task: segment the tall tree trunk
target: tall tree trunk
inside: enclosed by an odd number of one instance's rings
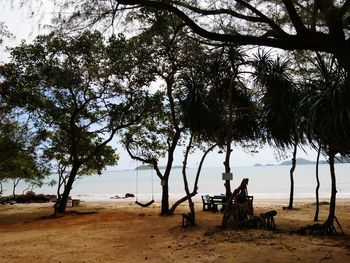
[[[162,180],[162,192],[161,209],[161,215],[168,215],[169,213],[169,191],[168,180],[164,180],[166,179]]]
[[[189,188],[186,174],[187,162],[188,156],[192,145],[193,135],[191,135],[185,154],[183,164],[182,174],[183,176],[184,186],[186,194],[189,204],[190,211],[191,217],[191,225],[194,226],[195,226],[195,213],[194,204],[192,200],[191,195]]]
[[[229,173],[231,172],[230,165],[230,158],[232,150],[231,147],[233,128],[233,106],[234,108],[233,101],[233,88],[234,80],[237,76],[237,72],[235,72],[233,76],[232,76],[230,80],[230,84],[228,92],[228,121],[227,125],[226,144],[226,154],[224,163],[225,169],[225,173]],[[231,189],[231,185],[230,180],[225,180],[225,184],[226,196],[228,198],[230,197],[232,192]]]
[[[294,173],[296,165],[296,161],[297,147],[298,144],[296,140],[294,143],[293,153],[292,162],[292,166],[290,170],[290,195],[288,209],[293,209],[294,193]]]
[[[232,150],[231,147],[231,141],[228,141],[227,144],[226,151],[225,162],[224,160],[225,173],[229,173],[231,172],[230,163],[230,158]],[[229,198],[231,194],[231,187],[230,180],[225,180],[224,186],[225,185],[226,194],[227,198]]]
[[[301,234],[302,233],[309,233],[314,234],[312,233],[321,234],[326,234],[326,235],[339,233],[338,232],[336,228],[336,224],[338,226],[341,234],[344,234],[340,224],[335,215],[336,201],[336,192],[337,194],[336,185],[336,180],[334,164],[335,154],[336,153],[333,149],[329,149],[328,153],[330,170],[331,178],[331,196],[330,201],[329,212],[327,220],[322,224],[317,224],[305,227],[300,229]]]
[[[18,184],[21,179],[22,178],[17,178],[19,179],[14,179],[13,182],[13,197],[15,200],[16,196],[16,188]]]
[[[316,190],[316,207],[315,212],[314,221],[318,221],[319,211],[319,189],[320,185],[319,176],[319,157],[320,159],[321,146],[319,146],[317,157],[316,164],[316,179],[317,183]]]
[[[161,176],[162,191],[161,210],[161,215],[164,216],[169,214],[169,181],[170,173],[172,168],[173,160],[173,156],[176,145],[175,143],[174,145],[174,141],[178,142],[178,137],[175,137],[173,141],[172,147],[168,150],[168,160],[166,168],[162,177]]]
[[[168,184],[171,168],[172,168],[174,153],[182,132],[184,128],[180,128],[179,125],[175,108],[176,108],[172,92],[173,91],[174,77],[176,70],[172,70],[168,77],[163,78],[166,82],[167,97],[169,101],[170,106],[171,118],[172,128],[176,131],[172,138],[172,141],[168,149],[168,158],[167,165],[162,179],[162,194],[161,211],[161,215],[169,215],[169,188]]]
[[[77,173],[78,173],[79,165],[73,165],[72,169],[69,176],[67,183],[64,188],[64,191],[61,197],[55,205],[55,214],[60,213],[65,213],[67,203],[69,195],[76,177]]]
[[[327,218],[326,223],[330,224],[334,224],[333,223],[335,217],[336,199],[336,192],[337,194],[336,185],[336,180],[334,164],[335,154],[332,150],[330,150],[329,155],[329,161],[331,180],[331,194],[329,211],[328,220]]]

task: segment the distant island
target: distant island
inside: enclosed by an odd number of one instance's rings
[[[307,159],[301,158],[297,158],[296,161],[297,165],[309,165],[316,164],[316,161],[312,161]],[[287,166],[292,165],[292,161],[291,160],[288,160],[284,161],[279,164],[261,164],[257,163],[253,166],[270,166],[289,165]],[[335,160],[335,163],[349,163],[350,161],[349,159],[341,157],[342,156],[337,156]],[[325,160],[321,160],[320,159],[319,164],[326,164],[329,162]]]
[[[253,166],[275,166],[275,164],[263,164],[257,163]],[[278,165],[277,163],[276,165]]]
[[[297,158],[296,163],[300,165],[307,165],[316,164],[316,162],[314,161],[309,160],[302,158]],[[292,161],[291,160],[288,160],[281,162],[280,165],[292,165]],[[319,163],[320,164],[324,164],[328,162],[324,160],[320,160]]]

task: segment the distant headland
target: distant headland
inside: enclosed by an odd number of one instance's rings
[[[296,161],[297,165],[308,165],[317,164],[315,163],[317,162],[302,158],[297,158]],[[292,165],[292,161],[291,160],[287,160],[277,164],[263,164],[257,163],[253,166],[273,166],[288,165]],[[341,157],[342,156],[337,156],[335,160],[335,163],[349,163],[350,161],[349,159]],[[319,164],[326,164],[329,162],[325,160],[321,160],[320,159]]]

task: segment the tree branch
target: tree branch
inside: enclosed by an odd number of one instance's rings
[[[306,33],[307,30],[304,25],[295,8],[291,0],[282,0],[282,1],[284,4],[288,13],[293,25],[296,30],[297,33],[302,35],[302,34]]]
[[[327,0],[315,0],[315,3],[319,8],[322,14],[324,15],[327,26],[329,30],[329,34],[333,39],[337,41],[341,40],[345,40],[345,35],[343,29],[343,25],[341,17],[339,15],[339,9],[334,5],[333,1]]]
[[[279,38],[272,38],[258,37],[250,35],[230,34],[224,34],[211,32],[201,27],[193,21],[190,17],[180,10],[166,2],[160,2],[152,0],[117,0],[120,4],[137,6],[139,5],[169,11],[176,15],[186,23],[191,28],[194,33],[211,40],[229,43],[235,43],[241,45],[256,45],[274,47],[289,50],[304,50],[304,49],[316,51],[323,51],[332,53],[332,47],[329,42],[329,39],[325,33],[315,33],[313,39],[301,37],[294,35],[279,35]]]
[[[261,12],[255,8],[245,1],[240,0],[236,0],[239,4],[245,7],[260,17],[262,21],[270,25],[271,28],[277,33],[283,35],[287,35],[287,33],[280,28],[282,27],[279,26],[272,20],[266,16]]]
[[[224,14],[232,16],[241,19],[252,22],[259,22],[263,23],[267,21],[265,21],[260,17],[250,16],[244,15],[240,13],[234,11],[230,9],[222,9],[224,8],[205,10],[182,2],[176,1],[172,1],[173,4],[184,7],[190,10],[199,14],[206,15],[220,15]]]
[[[156,159],[146,159],[139,156],[134,155],[131,151],[129,145],[130,147],[130,143],[131,142],[127,141],[125,147],[130,157],[135,160],[140,161],[144,163],[151,164],[156,171],[157,176],[162,180],[164,179],[164,177],[160,171],[159,166],[158,168],[158,163]]]

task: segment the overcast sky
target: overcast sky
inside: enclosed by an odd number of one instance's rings
[[[21,42],[21,40],[32,41],[35,36],[39,33],[46,33],[49,31],[38,24],[40,23],[44,24],[49,22],[50,8],[46,8],[46,12],[41,11],[37,12],[38,8],[34,7],[33,10],[25,9],[19,9],[18,6],[11,7],[11,0],[0,0],[0,5],[1,9],[0,16],[0,21],[4,21],[7,26],[9,31],[14,35],[14,39],[6,40],[4,41],[3,46],[0,50],[0,61],[7,61],[8,56],[4,49],[5,46],[14,46]],[[234,147],[231,157],[231,162],[232,166],[250,166],[256,163],[266,164],[267,163],[275,164],[281,161],[276,159],[276,155],[270,147],[266,146],[258,153],[253,155],[244,151],[239,147]],[[131,160],[125,150],[114,141],[114,147],[115,145],[120,156],[120,160],[117,169],[132,169],[136,167],[136,161]],[[218,167],[223,166],[224,154],[218,154],[218,150],[214,150],[208,157],[203,167]],[[314,160],[316,159],[316,152],[306,147],[307,153],[299,149],[298,157]],[[201,157],[201,153],[197,152],[190,157],[188,165],[191,167],[196,167]],[[179,149],[176,153],[174,161],[174,165],[182,165],[183,149]],[[161,160],[161,165],[165,165],[165,160]],[[52,1],[43,1],[47,3]],[[32,15],[32,11],[34,11],[34,15]],[[291,155],[289,154],[289,160]]]

